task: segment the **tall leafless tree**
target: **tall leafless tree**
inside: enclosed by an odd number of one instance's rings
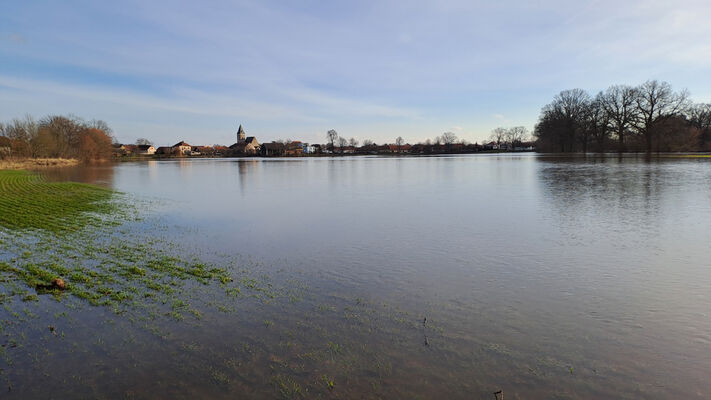
[[[402,149],[402,147],[404,143],[404,139],[400,136],[398,136],[395,141],[395,144],[397,148],[398,153],[400,153]]]
[[[645,139],[647,153],[652,153],[654,139],[657,134],[657,126],[668,119],[682,114],[688,106],[688,95],[686,91],[674,92],[670,84],[666,82],[661,82],[654,80],[646,82],[639,87],[635,102],[638,115],[635,124],[638,131]]]
[[[557,110],[563,118],[565,127],[564,138],[566,144],[572,152],[575,146],[575,140],[585,128],[585,117],[590,101],[590,97],[587,92],[581,89],[573,89],[560,92],[554,99],[553,103]],[[582,142],[582,151],[587,152],[587,136]]]
[[[608,140],[612,127],[612,123],[611,116],[606,107],[606,96],[604,92],[599,92],[589,105],[587,117],[588,125],[587,130],[594,141],[596,145],[595,151],[600,152],[604,151],[606,141]]]
[[[449,132],[444,132],[441,137],[441,139],[445,146],[447,152],[451,152],[452,150],[452,145],[456,143],[457,139],[457,137],[455,133],[447,131]]]
[[[689,108],[687,117],[691,125],[700,131],[699,139],[699,148],[702,150],[711,150],[711,124],[711,103],[704,104],[700,103],[696,104]]]
[[[442,142],[445,144],[449,145],[453,144],[457,141],[457,137],[455,133],[451,132],[444,132],[442,135]]]
[[[618,143],[618,150],[622,152],[626,150],[626,146],[625,141],[626,135],[632,128],[637,116],[636,100],[638,95],[637,89],[627,85],[615,85],[610,87],[604,92],[602,104],[611,121],[611,127],[617,137]]]
[[[523,126],[516,126],[518,127],[513,127],[505,130],[505,136],[506,142],[510,145],[509,150],[513,150],[515,148],[516,144],[520,144],[528,135],[528,130]]]
[[[490,140],[492,141],[499,145],[503,142],[506,136],[506,128],[500,127],[498,127],[491,131]]]
[[[336,130],[332,129],[327,132],[327,138],[329,143],[329,147],[332,154],[335,150],[334,147],[335,143],[338,138],[338,134]]]

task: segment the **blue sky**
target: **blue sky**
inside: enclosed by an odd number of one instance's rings
[[[26,115],[71,114],[108,121],[120,141],[130,143],[143,136],[162,146],[184,140],[192,144],[231,144],[239,124],[262,142],[285,138],[324,143],[327,129],[335,129],[343,136],[391,143],[398,135],[413,143],[450,131],[469,141],[483,141],[496,126],[524,125],[532,130],[541,108],[560,90],[579,87],[593,93],[615,83],[637,84],[649,79],[667,80],[677,89],[688,88],[694,101],[711,102],[711,2],[689,0],[667,1],[416,1],[187,1],[1,0],[0,5],[0,121]]]

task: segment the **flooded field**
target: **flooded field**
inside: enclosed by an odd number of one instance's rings
[[[40,176],[0,176],[0,217],[0,238],[0,397],[12,399],[45,398],[270,398],[490,398],[501,389],[507,398],[711,398],[711,253],[711,160],[707,158],[557,157],[530,154],[435,157],[347,157],[343,158],[172,160],[43,171]],[[39,198],[69,190],[74,194],[68,206]],[[68,287],[61,290],[51,285],[53,277],[63,277]]]

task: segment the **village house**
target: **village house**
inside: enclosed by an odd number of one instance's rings
[[[112,146],[113,151],[114,155],[121,156],[128,154],[128,152],[125,145],[117,143],[113,143]]]
[[[213,147],[211,146],[193,146],[192,149],[191,155],[197,155],[210,156],[214,155],[215,151]]]
[[[299,142],[302,149],[303,154],[311,154],[314,152],[313,145],[312,147],[309,143],[305,143]]]
[[[395,144],[390,144],[386,145],[389,152],[392,153],[410,153],[412,148],[413,147],[409,144],[404,144],[399,146]]]
[[[192,151],[192,146],[183,141],[180,142],[172,146],[172,153],[176,153],[186,155],[190,155]]]
[[[231,153],[235,155],[257,155],[260,151],[260,145],[257,140],[255,136],[246,137],[246,134],[241,124],[240,125],[237,134],[237,142],[230,146]]]
[[[156,153],[156,149],[151,145],[138,145],[137,148],[137,154],[144,155],[152,155]]]
[[[491,141],[491,142],[483,144],[483,149],[486,150],[498,150],[500,149],[500,145],[496,142],[495,141]]]
[[[266,143],[261,146],[261,156],[283,156],[285,153],[286,147],[283,143],[273,142],[271,143]]]
[[[285,145],[284,154],[284,155],[289,156],[299,156],[303,154],[303,150],[302,143],[297,141],[293,142],[292,142]]]
[[[162,155],[168,155],[172,154],[172,147],[168,146],[162,146],[157,148],[155,154]]]
[[[222,156],[227,155],[230,151],[229,147],[226,146],[216,145],[214,147],[213,145],[214,154],[217,156]]]

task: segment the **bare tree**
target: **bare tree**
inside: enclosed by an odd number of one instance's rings
[[[608,111],[606,105],[606,96],[604,92],[599,92],[589,106],[588,113],[588,125],[587,129],[595,142],[597,152],[603,152],[604,150],[605,143],[609,137],[612,126],[612,122],[611,115]]]
[[[711,128],[711,103],[707,104],[702,103],[698,103],[688,108],[688,119],[692,125],[699,129],[707,129]]]
[[[578,151],[576,144],[582,143],[583,151],[587,151],[587,138],[579,140],[586,126],[586,115],[590,99],[588,93],[581,89],[564,90],[554,97],[552,102],[543,107],[534,133],[537,138],[537,147],[563,152]]]
[[[373,140],[368,139],[364,139],[363,142],[363,147],[367,147],[371,146],[375,144]]]
[[[711,141],[711,103],[707,104],[696,104],[689,108],[687,118],[692,126],[699,130],[700,134],[698,139],[699,145],[701,150],[709,150],[711,148],[707,147],[707,143]]]
[[[505,137],[507,142],[510,146],[509,150],[513,150],[516,144],[520,144],[528,134],[527,129],[523,126],[516,126],[518,127],[513,127],[505,130]]]
[[[340,153],[343,154],[346,146],[348,145],[348,141],[347,139],[343,137],[339,137],[337,141]]]
[[[491,131],[490,140],[494,142],[498,145],[499,145],[503,142],[505,137],[506,137],[506,129],[502,127],[498,127]]]
[[[564,90],[554,99],[554,103],[559,109],[559,111],[563,117],[566,131],[565,134],[565,141],[572,150],[575,145],[575,140],[585,129],[585,119],[590,99],[589,93],[581,89]],[[582,141],[582,151],[587,152],[587,137],[586,134]]]
[[[444,132],[442,135],[442,142],[447,145],[449,145],[454,144],[457,140],[457,135],[452,132]]]
[[[334,145],[336,141],[338,138],[338,133],[334,130],[332,129],[327,132],[327,136],[329,144],[330,151],[333,153],[335,151],[334,149]]]
[[[64,156],[75,157],[79,144],[79,140],[82,134],[86,129],[86,124],[82,119],[72,115],[65,116],[56,115],[46,117],[40,120],[40,134],[47,137],[47,141],[53,142],[52,151],[45,156],[56,157]]]
[[[441,137],[441,141],[442,141],[446,148],[446,151],[449,152],[452,150],[452,146],[457,140],[457,135],[452,132],[444,132]]]
[[[113,130],[106,122],[102,120],[92,119],[92,120],[88,122],[87,126],[90,128],[98,129],[102,131],[106,134],[109,135],[113,135]]]
[[[49,116],[37,121],[32,117],[28,115],[23,119],[14,119],[11,123],[3,124],[2,133],[7,137],[11,144],[13,154],[22,157],[47,157],[80,158],[88,160],[94,160],[100,158],[108,158],[111,154],[111,137],[102,129],[96,127],[98,126],[111,131],[107,124],[97,124],[95,120],[89,123],[75,116]]]
[[[668,119],[679,115],[684,112],[688,105],[688,95],[686,91],[678,92],[674,92],[670,84],[666,82],[659,82],[655,80],[644,82],[638,89],[638,94],[636,98],[636,109],[638,113],[638,117],[635,124],[638,131],[645,139],[647,152],[651,153],[652,149],[653,139],[657,133],[656,129],[658,125]]]
[[[351,137],[349,140],[349,145],[355,148],[356,147],[358,146],[359,142],[355,138]]]
[[[401,152],[402,147],[404,143],[404,139],[400,136],[398,136],[395,141],[395,144],[397,148],[398,153]]]
[[[612,129],[617,136],[618,144],[618,151],[625,151],[625,138],[626,134],[632,127],[637,115],[636,105],[637,90],[631,86],[623,85],[616,85],[608,88],[604,93],[602,104],[611,121]]]
[[[135,143],[137,145],[153,145],[153,143],[149,140],[145,138],[138,138]]]

